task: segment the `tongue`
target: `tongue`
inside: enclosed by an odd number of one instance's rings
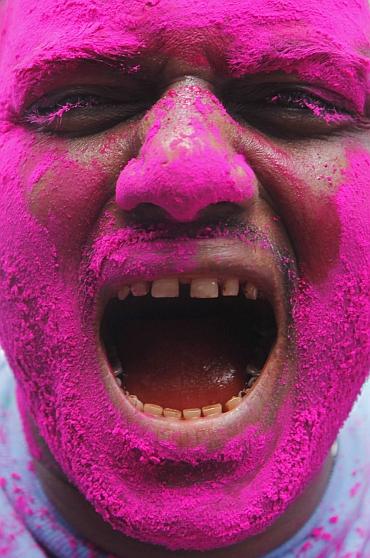
[[[248,361],[248,350],[246,340],[242,338],[240,328],[218,317],[197,318],[176,319],[133,319],[126,322],[118,334],[117,347],[125,377],[125,387],[131,394],[135,394],[141,401],[181,410],[188,408],[200,407],[215,403],[224,403],[244,387],[245,377],[245,368]]]

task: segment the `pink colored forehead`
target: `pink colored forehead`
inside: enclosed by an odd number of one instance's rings
[[[300,37],[304,29],[311,38],[318,35],[338,44],[346,43],[359,48],[364,47],[369,35],[369,8],[366,0],[284,0],[183,0],[110,0],[108,10],[106,0],[96,0],[93,5],[87,0],[76,2],[66,2],[62,0],[12,0],[6,8],[7,12],[4,22],[13,47],[25,53],[31,48],[48,48],[48,43],[69,38],[67,45],[88,39],[96,43],[104,41],[116,44],[118,49],[142,49],[152,45],[176,51],[180,54],[199,46],[209,50],[214,48],[216,52],[234,42],[244,42],[241,46],[244,50],[269,48],[269,41],[281,33],[291,37],[292,42],[296,34]]]

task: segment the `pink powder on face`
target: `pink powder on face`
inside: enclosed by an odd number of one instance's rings
[[[113,235],[114,220],[101,216],[109,195],[102,165],[73,160],[68,142],[49,138],[46,142],[10,122],[8,116],[23,103],[28,80],[42,89],[49,61],[107,51],[111,53],[155,52],[160,37],[165,54],[209,64],[202,52],[205,37],[216,37],[213,56],[230,65],[231,75],[278,68],[332,85],[340,74],[335,86],[359,111],[363,108],[366,61],[358,52],[367,42],[369,14],[366,3],[322,1],[285,3],[262,0],[250,2],[139,2],[113,2],[108,14],[104,2],[58,2],[31,3],[17,0],[7,7],[2,26],[7,35],[0,62],[4,84],[0,99],[2,127],[0,166],[1,181],[0,214],[3,231],[0,240],[0,338],[23,391],[25,405],[30,409],[45,440],[68,477],[114,528],[138,539],[176,549],[208,549],[233,544],[268,527],[302,491],[320,467],[367,374],[369,366],[369,155],[359,148],[346,150],[347,166],[337,188],[332,190],[328,212],[337,224],[334,251],[320,282],[303,273],[294,281],[293,320],[296,336],[298,365],[295,384],[269,427],[265,428],[273,408],[266,404],[264,425],[252,425],[222,448],[211,450],[202,446],[184,450],[173,442],[156,439],[133,424],[126,424],[111,400],[102,381],[95,346],[95,328],[90,310],[102,279],[100,263],[114,261],[128,276],[161,269],[158,243],[151,254],[148,243],[123,231]],[[187,88],[187,110],[196,110],[196,117],[186,123],[191,132],[174,139],[183,146],[184,163],[171,157],[171,144],[164,149],[159,140],[167,124],[162,106],[154,110],[141,155],[122,168],[117,184],[117,202],[127,210],[143,197],[162,206],[174,218],[186,222],[213,201],[249,199],[255,192],[253,169],[241,154],[236,154],[211,120],[220,116],[220,106],[197,90]],[[178,272],[191,271],[197,261],[197,243],[171,245]],[[42,177],[51,173],[53,178],[43,192],[42,214],[33,207],[30,193],[36,193]],[[322,62],[328,49],[345,58],[348,66],[339,73]],[[165,475],[177,475],[180,464],[184,483],[181,489],[159,480]],[[173,92],[166,99],[168,115],[179,100]],[[300,46],[291,38],[293,27],[308,41]],[[312,47],[311,36],[319,38],[319,46]],[[283,39],[288,41],[288,49],[278,48]],[[293,59],[299,48],[299,69]],[[202,483],[193,481],[203,471]],[[109,150],[109,138],[100,152]],[[287,226],[284,215],[277,223]],[[300,199],[294,209],[299,215]]]

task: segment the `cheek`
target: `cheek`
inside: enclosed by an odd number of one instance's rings
[[[89,139],[85,141],[65,141],[58,139],[57,146],[45,150],[44,145],[35,145],[27,154],[27,160],[23,167],[21,179],[27,208],[36,221],[45,228],[51,241],[56,248],[59,259],[69,266],[80,259],[81,251],[108,201],[114,196],[116,178],[121,168],[129,158],[129,150],[121,132],[121,137],[109,136],[102,139]]]
[[[297,143],[294,147],[281,146],[257,133],[252,136],[242,138],[240,146],[258,177],[261,187],[272,201],[277,214],[281,219],[281,226],[286,231],[294,251],[300,275],[314,283],[323,282],[338,262],[341,227],[335,196],[343,179],[343,170],[347,165],[342,146],[335,143],[326,145],[314,143],[310,145]]]
[[[289,184],[288,191],[282,198],[286,203],[285,209],[289,231],[299,262],[301,275],[313,283],[325,282],[330,272],[338,263],[341,233],[341,224],[336,201],[336,194],[343,179],[343,170],[347,164],[344,156],[338,156],[336,147],[334,151],[326,150],[323,161],[320,154],[315,150],[306,152],[301,162],[301,153],[296,158],[296,168],[304,169],[305,175],[293,177]]]
[[[45,228],[61,259],[71,260],[77,256],[93,224],[100,209],[111,194],[106,186],[108,180],[98,161],[90,165],[86,165],[72,159],[67,151],[59,149],[41,153],[32,153],[31,162],[27,164],[22,180],[25,191],[25,200],[27,208],[36,221]]]
[[[370,186],[370,154],[361,148],[347,150],[348,167],[344,174],[344,181],[336,196],[336,205],[341,224],[341,233],[340,252],[343,265],[347,268],[354,268],[360,277],[369,279],[370,271]]]
[[[330,430],[326,435],[331,443],[339,428],[347,416],[368,374],[370,363],[370,297],[370,193],[369,189],[370,175],[370,158],[367,152],[359,150],[346,152],[348,164],[342,176],[342,183],[336,190],[333,200],[340,225],[340,235],[338,241],[338,256],[325,281],[318,283],[303,281],[294,301],[294,316],[296,327],[299,364],[299,391],[303,407],[312,424],[330,425]],[[318,431],[321,436],[326,436],[321,426]],[[307,411],[307,401],[311,402]]]
[[[360,387],[370,368],[370,187],[370,153],[360,148],[356,150],[352,149],[347,151],[348,167],[344,175],[344,181],[336,196],[337,209],[341,224],[340,251],[339,249],[340,264],[337,269],[337,283],[342,286],[343,294],[342,306],[344,313],[336,318],[348,320],[347,337],[352,333],[353,355],[359,354],[362,359],[362,369],[358,370],[358,375],[350,379]],[[351,359],[349,354],[348,363]],[[357,369],[354,364],[353,369]]]

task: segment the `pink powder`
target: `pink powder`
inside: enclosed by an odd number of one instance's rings
[[[350,497],[352,498],[356,496],[358,494],[361,487],[361,483],[356,483],[350,490]]]
[[[256,180],[252,171],[242,156],[231,149],[212,122],[213,105],[217,106],[215,102],[209,101],[209,111],[204,118],[204,104],[201,105],[202,119],[192,119],[189,127],[187,111],[182,124],[184,130],[189,130],[166,146],[165,138],[168,133],[166,129],[167,112],[159,108],[155,111],[158,117],[154,125],[155,132],[151,130],[140,152],[140,157],[132,159],[123,170],[117,182],[117,204],[125,210],[130,211],[140,203],[149,203],[159,206],[178,222],[193,221],[201,210],[212,204],[226,201],[236,203],[245,203],[252,198],[256,190]],[[198,107],[200,88],[189,86],[186,97],[177,98],[172,94],[172,101],[183,106],[193,102]],[[197,156],[204,162],[194,173],[194,160]],[[179,183],[187,186],[179,190]],[[157,184],[158,188],[153,188],[153,184]],[[209,129],[213,129],[212,136]]]
[[[312,547],[312,543],[310,541],[307,541],[302,545],[301,549],[301,553],[305,554],[310,551]]]
[[[13,472],[11,475],[11,477],[15,480],[20,480],[21,477],[20,476],[18,473]]]
[[[30,95],[41,95],[48,84],[51,61],[100,54],[132,54],[157,52],[209,67],[204,47],[211,37],[215,57],[233,76],[277,69],[336,88],[357,111],[364,109],[368,61],[361,53],[368,45],[369,12],[366,2],[321,0],[307,3],[257,0],[243,5],[239,2],[204,1],[112,2],[107,12],[105,2],[55,2],[31,3],[19,0],[4,8],[3,33],[7,35],[0,62],[4,82],[0,97],[1,118],[0,211],[2,230],[0,241],[0,338],[21,387],[22,414],[30,409],[50,449],[67,476],[115,529],[138,539],[175,549],[208,549],[230,545],[266,529],[302,491],[321,466],[366,377],[370,363],[369,330],[370,241],[369,226],[369,154],[348,144],[345,161],[334,162],[321,181],[330,185],[329,193],[306,191],[300,169],[289,169],[287,152],[251,133],[248,142],[260,142],[259,156],[247,157],[216,124],[225,113],[217,100],[200,86],[189,86],[180,98],[173,90],[146,117],[147,132],[140,157],[130,154],[130,162],[122,156],[133,137],[117,131],[95,140],[93,155],[67,140],[44,139],[12,123],[11,117]],[[122,158],[116,200],[127,211],[143,200],[160,205],[173,219],[186,222],[211,203],[226,201],[248,204],[258,188],[253,169],[260,159],[266,162],[259,180],[267,184],[280,218],[268,226],[284,226],[299,248],[299,276],[290,275],[294,286],[292,315],[295,334],[289,341],[298,363],[292,388],[277,411],[271,402],[267,403],[261,424],[254,424],[220,448],[180,448],[175,441],[159,440],[135,425],[126,423],[112,402],[103,383],[95,347],[94,300],[104,279],[105,266],[115,267],[129,277],[159,273],[172,262],[174,274],[197,268],[197,242],[172,242],[167,258],[160,253],[166,243],[149,243],[147,238],[134,238],[134,231],[113,231],[114,217],[102,209],[112,197],[104,155],[113,152]],[[162,147],[161,138],[167,127],[166,113],[184,101],[187,133],[176,137],[176,145]],[[167,475],[176,477],[180,466],[185,471],[181,488],[158,480]],[[312,254],[312,245],[319,246],[324,237],[326,253]],[[327,51],[334,52],[334,63],[325,64]],[[194,483],[194,477],[204,471],[202,482]],[[42,211],[33,201],[43,199]],[[175,147],[182,157],[172,156]],[[42,182],[45,174],[54,179]]]

